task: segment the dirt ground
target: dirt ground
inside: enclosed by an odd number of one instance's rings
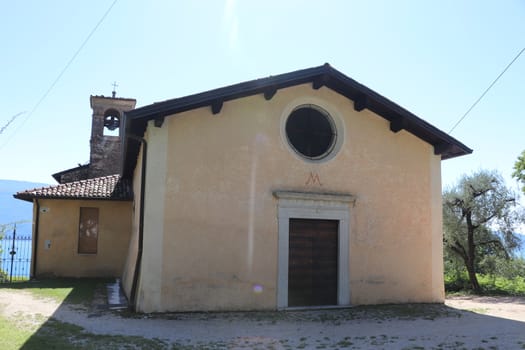
[[[51,300],[39,299],[24,291],[0,290],[0,314],[7,318],[24,315],[37,319],[52,317],[57,320],[78,325],[90,333],[113,335],[130,335],[162,339],[174,344],[193,346],[200,348],[250,349],[254,348],[267,349],[425,349],[525,349],[525,298],[507,297],[454,297],[447,300],[445,305],[398,305],[330,310],[278,312],[234,313],[204,313],[149,315],[126,315],[107,310],[99,305],[80,309],[76,306],[59,304]]]

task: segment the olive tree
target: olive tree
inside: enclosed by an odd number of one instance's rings
[[[458,256],[464,264],[468,274],[470,285],[475,292],[480,293],[481,289],[477,279],[476,274],[481,259],[490,256],[502,256],[509,257],[513,250],[519,247],[519,238],[515,233],[516,227],[523,222],[523,215],[518,207],[515,194],[505,186],[503,179],[497,172],[483,170],[469,176],[465,175],[459,180],[458,184],[444,191],[443,196],[443,212],[444,246],[448,252]]]
[[[516,161],[514,165],[512,176],[522,184],[522,192],[525,193],[525,149],[520,155]]]

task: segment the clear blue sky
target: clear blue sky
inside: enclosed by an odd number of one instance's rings
[[[2,44],[0,60],[0,128],[13,116],[24,111],[0,136],[0,178],[54,183],[51,174],[89,161],[90,113],[89,95],[111,95],[113,80],[118,82],[117,96],[137,99],[139,106],[248,80],[328,63],[342,72],[401,105],[444,131],[448,131],[492,81],[525,45],[525,1],[520,1],[268,1],[118,1],[53,89],[34,112],[30,113],[114,0],[78,1],[1,1],[0,40]],[[442,162],[444,186],[453,184],[460,175],[484,168],[499,170],[513,188],[518,188],[510,176],[515,159],[525,147],[525,113],[522,105],[525,100],[525,53],[514,64],[452,135],[474,150],[474,154]]]

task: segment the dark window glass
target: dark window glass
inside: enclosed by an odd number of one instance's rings
[[[292,146],[297,152],[306,157],[312,159],[318,159],[329,153],[333,147],[335,142],[335,131],[329,116],[314,108],[310,107],[302,107],[293,111],[288,118],[286,125],[286,133],[288,140]]]

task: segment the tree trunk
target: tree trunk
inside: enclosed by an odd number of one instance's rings
[[[467,269],[470,283],[473,290],[476,294],[480,294],[481,292],[481,288],[478,282],[474,266],[474,261],[469,259],[469,260],[465,262],[466,264]]]
[[[481,288],[478,282],[475,270],[475,253],[474,232],[475,228],[472,222],[471,212],[466,213],[467,231],[467,236],[468,242],[467,253],[468,255],[465,261],[469,277],[470,283],[475,293],[480,294],[481,292]]]

